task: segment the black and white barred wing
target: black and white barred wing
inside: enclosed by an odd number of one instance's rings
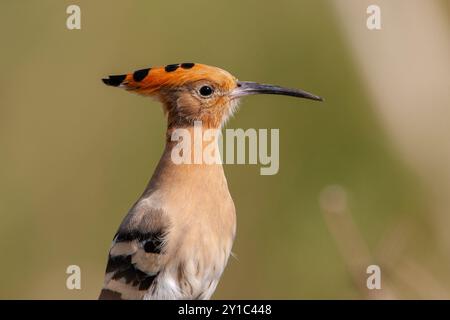
[[[165,226],[161,223],[161,212],[155,210],[140,213],[135,211],[128,214],[115,236],[109,253],[104,286],[101,292],[99,299],[143,299],[155,282],[163,266],[165,258],[163,251],[165,230]]]

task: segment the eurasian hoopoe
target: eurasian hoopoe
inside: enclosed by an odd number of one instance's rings
[[[102,80],[105,84],[118,87],[144,95],[154,97],[162,103],[168,122],[165,149],[154,174],[144,192],[125,217],[114,238],[109,254],[104,284],[99,299],[209,299],[213,293],[230,255],[236,228],[235,206],[229,192],[225,175],[221,164],[175,164],[170,157],[175,144],[170,138],[173,131],[182,128],[192,131],[194,122],[200,121],[204,128],[219,130],[235,109],[241,97],[254,94],[277,94],[317,100],[322,98],[300,90],[252,82],[239,81],[228,72],[218,68],[201,64],[183,63],[139,70],[127,75],[116,75]]]

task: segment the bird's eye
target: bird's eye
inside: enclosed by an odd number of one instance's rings
[[[205,96],[210,96],[214,91],[210,86],[202,86],[199,90],[199,92],[201,95],[207,97]]]

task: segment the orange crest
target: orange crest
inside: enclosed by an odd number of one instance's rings
[[[132,90],[145,95],[151,95],[162,89],[168,89],[182,86],[188,82],[194,82],[200,80],[210,80],[215,82],[223,90],[231,90],[236,87],[237,79],[225,70],[215,67],[202,64],[186,63],[179,64],[171,64],[164,67],[159,67],[142,69],[126,75],[113,75],[106,79],[102,79],[106,85],[123,87],[128,90]]]

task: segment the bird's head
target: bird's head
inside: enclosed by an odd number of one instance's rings
[[[298,89],[283,88],[283,87],[253,82],[239,81],[228,72],[219,68],[202,64],[186,63],[168,65],[164,67],[149,68],[136,71],[130,74],[110,76],[106,79],[102,79],[105,84],[112,86],[117,86],[144,95],[154,97],[163,103],[164,109],[168,116],[168,128],[191,126],[196,121],[201,121],[204,127],[213,128],[219,128],[235,110],[240,98],[247,95],[260,94],[273,94],[284,95],[322,101],[320,97]]]

